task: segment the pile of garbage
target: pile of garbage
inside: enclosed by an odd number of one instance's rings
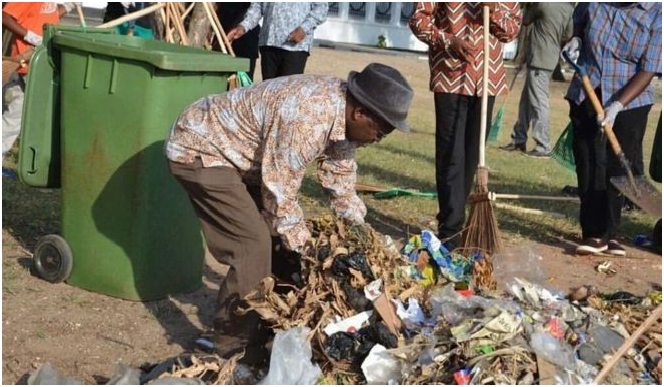
[[[586,384],[595,382],[598,375],[614,354],[643,323],[661,301],[661,290],[641,297],[625,292],[601,295],[594,286],[582,286],[568,295],[544,286],[546,276],[533,251],[517,249],[493,258],[478,249],[449,251],[428,229],[408,238],[406,245],[399,251],[390,238],[380,234],[367,225],[353,225],[330,216],[307,221],[312,237],[313,253],[301,258],[301,270],[289,284],[267,277],[245,299],[249,307],[239,313],[255,310],[276,332],[268,370],[256,372],[241,364],[240,355],[228,360],[211,355],[178,357],[158,365],[143,366],[142,373],[120,364],[113,380],[157,384],[478,384]],[[611,384],[661,384],[662,318],[642,334],[610,371],[603,382]],[[32,385],[47,381],[68,384],[49,368],[42,367],[31,378]],[[503,257],[510,255],[521,257],[522,264],[505,265]],[[494,278],[494,268],[503,278],[500,288]]]
[[[323,382],[337,384],[379,383],[414,384],[484,384],[591,383],[610,357],[661,300],[661,293],[641,298],[633,296],[627,300],[617,295],[602,295],[588,291],[581,297],[571,297],[523,278],[514,277],[499,290],[494,279],[491,258],[480,250],[448,251],[430,230],[411,237],[400,252],[391,240],[365,225],[353,225],[328,216],[309,221],[315,253],[302,259],[302,286],[285,293],[275,292],[276,281],[269,277],[246,298],[250,309],[254,310],[277,331],[287,332],[296,327],[307,327],[313,355],[299,360],[320,366]],[[661,375],[661,323],[648,331],[608,376],[607,383],[635,384],[659,382]]]

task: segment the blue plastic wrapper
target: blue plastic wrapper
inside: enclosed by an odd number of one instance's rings
[[[455,282],[469,281],[472,274],[472,265],[475,260],[483,259],[482,254],[476,253],[469,259],[459,254],[450,253],[450,252],[431,230],[425,230],[419,235],[413,236],[409,239],[409,243],[403,248],[402,253],[409,261],[413,263],[418,261],[419,255],[422,250],[426,250],[431,258],[437,265],[442,275],[450,281]]]

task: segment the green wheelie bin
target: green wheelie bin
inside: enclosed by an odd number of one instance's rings
[[[37,244],[34,255],[35,268],[39,275],[52,282],[66,281],[70,284],[92,291],[131,300],[154,300],[176,293],[192,291],[201,285],[204,250],[199,224],[186,194],[169,172],[163,150],[165,139],[180,111],[194,101],[206,95],[225,92],[229,75],[248,68],[248,60],[198,49],[128,36],[120,36],[93,29],[79,31],[48,27],[44,46],[35,52],[27,81],[19,162],[19,177],[26,184],[38,187],[62,187],[61,235],[45,235]]]

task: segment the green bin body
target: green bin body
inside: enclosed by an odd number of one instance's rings
[[[25,183],[40,173],[44,177],[31,185],[50,186],[60,183],[62,188],[62,212],[61,233],[72,251],[73,267],[67,283],[92,291],[132,300],[148,300],[162,298],[175,293],[192,291],[201,285],[204,250],[199,224],[186,194],[169,172],[164,153],[164,142],[177,116],[188,105],[203,96],[225,92],[230,74],[248,68],[248,61],[193,48],[127,36],[56,31],[50,43],[50,50],[59,52],[59,62],[54,65],[59,77],[59,111],[50,115],[59,115],[59,166],[48,157],[39,158],[31,145],[45,147],[44,132],[53,128],[23,127],[21,153],[26,152],[19,166],[19,175]],[[55,164],[59,171],[60,182],[51,178]],[[30,97],[26,92],[26,105],[30,105]],[[24,116],[31,110],[26,106]]]

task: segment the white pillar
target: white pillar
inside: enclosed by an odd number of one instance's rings
[[[400,24],[400,19],[402,4],[404,3],[400,2],[392,2],[391,17],[390,24],[395,26],[399,26]]]
[[[347,20],[348,19],[349,3],[347,2],[340,2],[339,5],[339,18],[343,20]]]
[[[368,21],[371,23],[375,23],[375,9],[376,3],[374,2],[367,2],[365,6],[366,6],[366,19],[364,19]]]

